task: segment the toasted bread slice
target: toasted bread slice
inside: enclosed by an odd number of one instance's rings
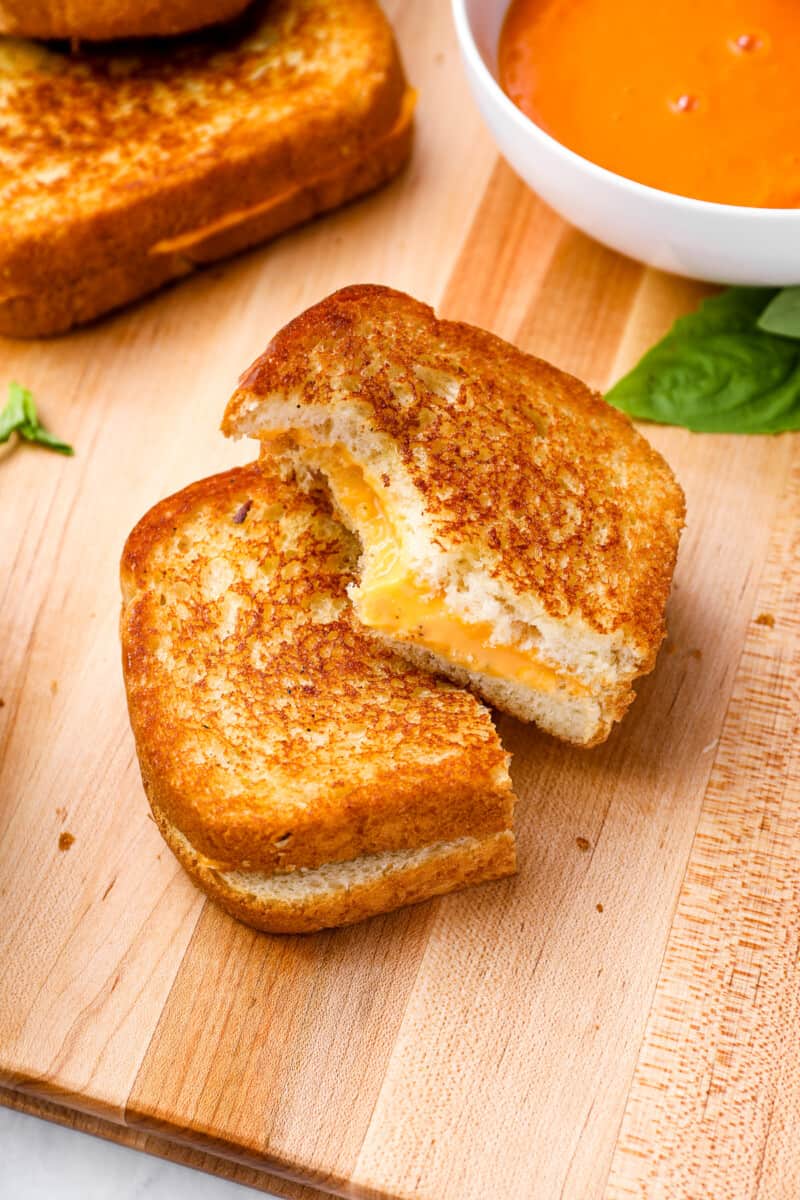
[[[273,933],[306,933],[349,924],[471,885],[498,879],[513,873],[516,869],[514,834],[510,831],[426,845],[418,849],[367,855],[354,860],[277,874],[250,870],[221,870],[208,866],[179,830],[165,819],[157,808],[153,814],[165,841],[194,882],[235,918],[260,930]]]
[[[236,25],[175,42],[137,45],[115,56],[103,49],[77,54],[10,39],[0,45],[0,208],[14,216],[0,227],[0,333],[25,336],[62,332],[190,272],[198,265],[244,249],[379,185],[400,169],[410,150],[413,106],[391,30],[375,0],[261,0]]]
[[[358,553],[357,543],[333,517],[323,493],[304,494],[295,484],[256,464],[196,483],[154,507],[130,534],[122,559],[123,608],[121,626],[125,683],[144,785],[162,831],[200,884],[264,928],[298,928],[345,921],[376,910],[459,886],[460,882],[509,872],[513,861],[513,800],[506,759],[488,712],[471,695],[415,669],[364,633],[354,620],[346,592]],[[285,875],[301,869],[324,873],[291,886]],[[347,879],[330,866],[346,862],[354,873]]]
[[[179,34],[236,17],[245,9],[249,0],[0,0],[0,34],[29,38],[102,40]]]
[[[265,456],[286,455],[314,482],[322,474],[344,521],[360,536],[364,552],[359,585],[350,592],[360,621],[413,661],[469,685],[493,704],[566,740],[587,746],[604,739],[632,701],[632,680],[652,668],[664,633],[664,615],[684,513],[683,495],[667,464],[623,416],[577,380],[478,328],[437,319],[429,307],[387,288],[363,286],[344,289],[307,311],[282,330],[245,376],[228,407],[223,426],[228,434],[261,437]]]

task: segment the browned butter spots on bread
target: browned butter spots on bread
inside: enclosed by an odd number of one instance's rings
[[[62,331],[190,272],[196,266],[244,249],[382,183],[398,170],[410,151],[412,101],[390,27],[376,0],[256,0],[239,23],[177,40],[83,46],[74,56],[64,46],[0,39],[0,211],[13,214],[13,221],[0,222],[0,330],[21,336]]]
[[[131,718],[148,798],[209,859],[243,868],[283,870],[504,830],[510,824],[513,802],[504,753],[488,712],[468,694],[406,664],[358,629],[346,594],[358,557],[358,544],[334,519],[323,495],[309,496],[256,464],[201,481],[155,506],[132,531],[123,553],[123,661]],[[252,500],[246,523],[235,527],[230,517],[248,499]]]
[[[1,0],[0,5],[0,33],[24,37],[48,39],[69,38],[72,51],[78,53],[82,40],[169,35],[227,20],[239,14],[245,7],[248,0],[159,0],[155,3],[132,3],[127,0],[10,0]]]
[[[648,670],[663,635],[663,616],[684,517],[684,496],[666,463],[624,416],[578,380],[477,327],[435,318],[432,308],[390,288],[362,284],[340,290],[288,323],[243,377],[222,426],[229,433],[257,398],[294,395],[301,406],[360,409],[369,428],[391,440],[442,544],[478,556],[483,566],[519,595],[535,594],[549,614],[561,619],[576,618],[604,634],[622,630],[640,646]]]
[[[66,201],[71,208],[92,204],[95,186],[135,192],[162,184],[199,164],[223,144],[231,157],[245,147],[259,121],[261,108],[272,106],[273,119],[298,92],[303,99],[295,119],[301,124],[306,111],[317,109],[320,124],[326,123],[326,95],[346,80],[355,86],[358,71],[363,100],[384,71],[391,37],[369,0],[258,0],[242,22],[170,42],[152,41],[124,46],[117,54],[83,45],[77,55],[25,42],[10,42],[0,47],[0,124],[4,135],[0,152],[0,193],[4,206],[14,201],[15,223],[52,211]],[[291,172],[291,127],[285,142],[272,148],[276,173]],[[345,112],[340,137],[370,135],[357,124],[357,102],[350,114],[354,129],[348,129]],[[393,112],[375,111],[372,132],[387,127],[397,108]],[[343,26],[349,36],[336,36]]]

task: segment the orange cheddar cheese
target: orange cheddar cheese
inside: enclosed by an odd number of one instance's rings
[[[407,562],[381,483],[372,482],[343,446],[317,447],[306,433],[292,432],[292,439],[300,449],[305,465],[325,475],[335,502],[349,524],[361,537],[364,555],[361,581],[353,596],[356,613],[364,626],[401,641],[409,642],[443,656],[467,670],[506,679],[549,693],[563,687],[572,694],[586,694],[589,689],[575,678],[544,663],[528,648],[492,643],[492,624],[467,619],[451,610],[443,595],[436,595],[417,578]]]

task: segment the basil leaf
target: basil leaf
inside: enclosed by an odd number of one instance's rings
[[[12,381],[8,389],[8,400],[0,415],[0,444],[8,441],[11,435],[15,432],[26,441],[37,444],[63,454],[74,455],[73,448],[53,435],[41,425],[31,393]]]
[[[638,365],[611,388],[605,399],[637,419],[682,426],[697,432],[774,433],[800,429],[800,343],[765,331],[757,326],[761,313],[777,293],[777,289],[731,288],[705,301],[697,311],[677,319],[671,331],[639,361]]]
[[[12,433],[17,431],[25,424],[27,419],[24,404],[23,390],[17,384],[10,384],[7,403],[0,413],[0,444],[8,441]]]
[[[800,285],[782,289],[769,303],[760,316],[757,323],[758,327],[766,332],[800,340]]]
[[[36,409],[31,392],[12,382],[9,386],[9,394],[13,392],[19,396],[22,407],[25,414],[26,423],[30,429],[34,429],[39,426],[39,421]]]
[[[60,440],[40,425],[32,429],[27,425],[20,428],[19,433],[25,440],[69,456],[74,455],[74,450],[72,446]]]

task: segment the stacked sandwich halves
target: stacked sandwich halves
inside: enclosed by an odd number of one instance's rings
[[[9,219],[0,223],[0,333],[23,336],[57,333],[115,308],[207,263],[272,237],[383,183],[399,170],[410,152],[413,103],[391,30],[376,0],[193,0],[0,0],[0,36],[0,57],[0,209]],[[72,39],[40,43],[19,38]],[[151,39],[110,43],[93,39]]]
[[[632,701],[632,681],[655,665],[684,511],[682,492],[665,462],[624,417],[574,379],[479,329],[436,319],[430,308],[390,289],[362,285],[337,292],[283,329],[242,380],[225,413],[224,431],[261,440],[259,462],[192,486],[153,509],[130,535],[123,558],[123,657],[129,704],[145,787],[164,838],[196,881],[235,915],[267,931],[303,931],[346,922],[514,871],[513,800],[505,755],[482,699],[569,742],[587,747],[604,739]]]

